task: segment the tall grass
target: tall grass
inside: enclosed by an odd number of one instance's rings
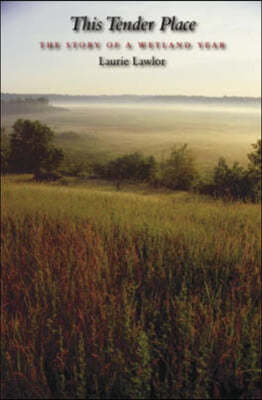
[[[258,205],[237,203],[233,204],[205,200],[182,193],[175,195],[148,195],[120,193],[91,189],[55,187],[44,185],[16,184],[6,180],[2,192],[2,332],[2,398],[220,398],[259,398],[259,318],[260,304],[259,267],[261,251],[260,246],[260,209]]]

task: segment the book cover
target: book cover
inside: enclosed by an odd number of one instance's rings
[[[192,398],[260,398],[260,351],[261,173],[261,1],[255,1],[105,1],[1,1],[1,245],[1,330],[1,394],[2,398],[146,399],[155,398],[185,399]]]

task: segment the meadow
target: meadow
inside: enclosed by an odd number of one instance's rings
[[[137,151],[163,159],[168,155],[172,146],[187,143],[194,154],[198,165],[202,169],[211,168],[215,165],[220,157],[225,157],[230,164],[236,160],[246,167],[248,161],[246,156],[251,144],[256,142],[261,132],[260,108],[258,107],[201,105],[133,105],[104,105],[54,104],[65,108],[69,111],[39,113],[20,115],[2,115],[2,124],[6,129],[7,133],[11,132],[12,126],[19,117],[43,122],[52,128],[56,134],[55,143],[63,148],[67,153],[72,154],[79,160],[93,161],[106,160]]]
[[[2,222],[1,226],[2,252],[2,398],[97,398],[169,398],[176,399],[201,398],[260,399],[260,313],[261,207],[257,204],[223,202],[185,192],[151,191],[127,186],[120,193],[113,186],[86,182],[81,185],[39,184],[32,181],[32,176],[4,176],[2,187]],[[119,114],[108,114],[108,121],[103,120],[97,129],[108,133],[112,145],[114,127],[124,125],[123,111]],[[158,131],[146,141],[146,124],[142,142],[149,147],[156,144]],[[92,131],[92,117],[99,119],[99,114],[83,115],[89,123],[86,129]],[[128,131],[119,146],[128,146]],[[234,132],[228,140],[234,141]],[[106,124],[112,120],[112,128]]]

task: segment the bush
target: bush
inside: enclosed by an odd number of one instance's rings
[[[253,197],[255,201],[261,201],[261,182],[262,166],[261,155],[262,151],[261,146],[261,139],[251,146],[254,148],[254,151],[248,154],[248,158],[250,162],[249,165],[249,178],[252,183],[252,197]]]
[[[261,198],[261,140],[252,146],[255,150],[248,155],[250,162],[248,169],[245,169],[236,162],[230,168],[224,158],[220,158],[217,165],[214,169],[212,179],[207,183],[200,182],[197,186],[197,190],[202,194],[207,194],[216,197],[221,197],[230,200],[240,200],[258,202]]]
[[[109,179],[114,181],[117,188],[119,189],[122,183],[127,181],[146,182],[150,181],[154,174],[156,167],[156,162],[154,156],[145,157],[138,152],[127,155],[125,155],[109,162],[109,163],[102,165],[95,165],[94,169],[94,173],[103,178]]]
[[[224,158],[220,158],[218,164],[214,170],[214,177],[215,195],[222,197],[226,197],[234,199],[243,199],[247,198],[250,190],[250,183],[248,177],[247,171],[237,163],[234,163],[231,169],[227,164]]]
[[[7,136],[5,132],[5,128],[1,128],[1,132],[0,153],[1,170],[1,174],[4,174],[8,172],[8,161],[10,156],[9,153],[9,147],[8,140]]]
[[[57,172],[53,171],[53,172],[42,171],[38,171],[34,176],[35,180],[40,181],[56,181],[61,179],[62,177],[62,175]]]
[[[162,172],[161,183],[165,186],[171,189],[178,190],[187,190],[191,188],[198,175],[196,169],[194,159],[191,153],[188,149],[186,144],[181,147],[174,147],[169,158],[162,164],[161,168]]]
[[[61,171],[64,175],[71,176],[79,177],[86,176],[90,173],[90,167],[89,163],[83,160],[78,160],[76,156],[66,155],[63,164],[61,168]]]

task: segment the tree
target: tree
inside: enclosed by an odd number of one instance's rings
[[[151,182],[156,170],[156,161],[153,156],[145,157],[141,154],[137,152],[122,156],[103,165],[99,164],[94,165],[94,173],[103,178],[112,180],[115,184],[119,190],[121,185],[124,181],[143,182]]]
[[[214,182],[214,194],[217,196],[226,197],[232,199],[240,199],[245,200],[250,198],[252,187],[252,182],[250,181],[248,171],[239,165],[236,161],[231,168],[227,164],[224,158],[220,158],[218,164],[214,169],[213,184]]]
[[[55,171],[59,166],[64,157],[63,150],[56,148],[51,144],[54,137],[53,131],[47,126],[37,121],[33,121],[20,119],[15,122],[13,129],[10,140],[10,156],[9,160],[11,169],[14,172],[27,173],[34,173],[35,177],[44,171],[49,171],[47,172]]]
[[[5,128],[3,127],[1,127],[1,135],[0,152],[1,170],[1,174],[5,174],[8,170],[9,158],[9,149],[8,140],[7,136],[5,132]]]
[[[262,150],[261,139],[259,139],[256,143],[252,145],[253,149],[254,149],[253,152],[249,153],[248,156],[249,162],[250,160],[249,167],[249,179],[251,180],[252,184],[252,194],[254,201],[258,201],[261,200],[261,184],[262,166],[262,162],[261,158]]]
[[[182,147],[174,147],[168,159],[162,165],[162,175],[161,179],[163,185],[176,190],[187,190],[191,187],[197,176],[197,171],[195,165],[194,159],[191,153],[188,149],[185,143]]]
[[[221,197],[232,199],[250,200],[255,202],[259,201],[261,193],[261,139],[255,144],[253,144],[254,151],[248,154],[250,162],[248,169],[245,169],[239,165],[236,161],[231,168],[228,166],[224,158],[220,158],[217,165],[214,169],[213,174],[213,181],[211,185],[202,185],[201,192],[204,193],[206,189],[211,189],[209,194]]]
[[[260,138],[255,144],[251,144],[254,149],[254,151],[248,154],[248,158],[250,161],[250,165],[249,165],[251,169],[255,169],[261,173],[262,171],[262,162],[261,158],[262,150],[262,143]]]
[[[132,181],[149,182],[154,172],[156,166],[156,162],[153,156],[145,157],[141,154],[137,152],[131,154],[125,155],[114,160],[109,163],[106,170],[108,178],[114,180],[116,185],[119,190],[120,184],[124,181]]]

